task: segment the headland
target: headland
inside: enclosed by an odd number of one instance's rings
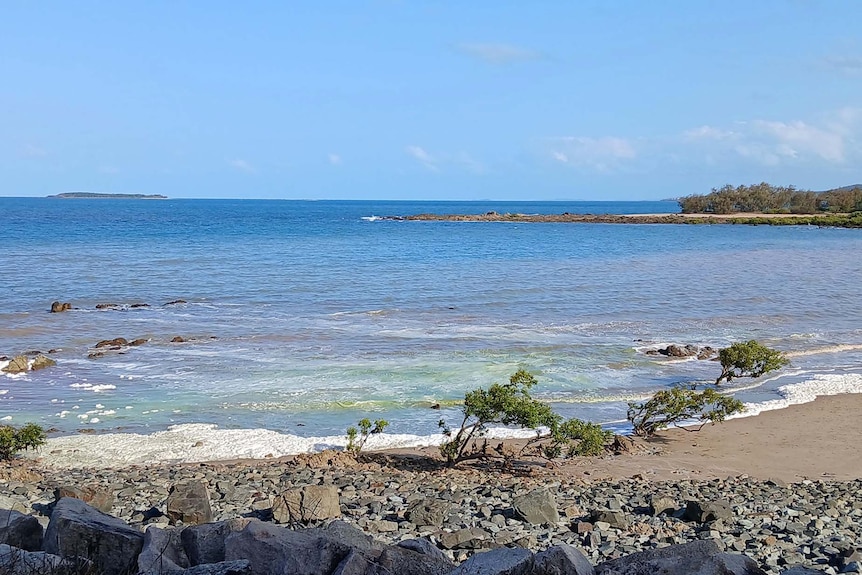
[[[49,195],[48,198],[69,199],[168,199],[168,197],[160,194],[136,194],[114,193],[79,192],[67,192],[54,195]]]

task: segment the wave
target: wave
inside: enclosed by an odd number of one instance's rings
[[[862,393],[862,374],[851,373],[849,374],[818,374],[809,379],[802,382],[779,387],[777,391],[783,398],[775,399],[762,402],[745,404],[746,409],[745,413],[733,417],[745,417],[754,416],[765,411],[780,409],[814,401],[817,397],[837,395],[851,393]]]

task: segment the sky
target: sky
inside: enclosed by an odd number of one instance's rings
[[[78,2],[4,2],[0,8],[0,196],[41,196],[71,191],[160,194],[178,198],[609,200],[654,200],[709,192],[712,187],[767,182],[817,190],[862,182],[862,3],[857,0],[656,0],[534,0],[361,0]]]

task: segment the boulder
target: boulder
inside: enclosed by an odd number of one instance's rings
[[[717,544],[713,541],[702,540],[679,545],[639,552],[600,564],[595,569],[596,575],[651,575],[658,573],[665,575],[688,575],[694,573],[701,575],[765,575],[754,560],[744,555],[719,552]]]
[[[535,524],[553,524],[559,522],[559,516],[555,499],[548,489],[544,488],[539,488],[524,494],[513,497],[513,508],[517,516],[530,523]]]
[[[34,371],[37,370],[42,369],[56,365],[56,361],[40,353],[33,359],[31,364],[30,369]]]
[[[699,349],[697,356],[697,360],[705,360],[710,359],[717,355],[717,351],[713,348],[709,346],[704,346]]]
[[[721,519],[732,519],[733,512],[729,502],[725,500],[716,500],[707,502],[695,501],[688,501],[686,507],[684,515],[685,520],[703,523]]]
[[[653,494],[650,499],[650,512],[654,517],[663,514],[670,515],[677,511],[678,507],[677,499],[664,495]]]
[[[562,544],[551,547],[546,550],[535,555],[530,575],[594,575],[594,568],[585,555],[575,547],[566,544]]]
[[[250,519],[236,518],[225,521],[189,526],[183,529],[180,535],[184,551],[191,566],[211,563],[217,563],[225,560],[225,539],[229,534],[240,531],[249,523]]]
[[[111,303],[100,303],[95,306],[95,308],[99,310],[106,309],[118,309],[121,307],[119,304]]]
[[[138,555],[142,549],[144,535],[121,520],[101,512],[78,499],[65,497],[57,502],[51,515],[50,521],[44,537],[43,549],[48,553],[68,557],[80,556],[90,560],[105,575],[119,575],[130,572],[136,567]]]
[[[72,309],[71,303],[68,302],[62,303],[58,301],[54,301],[51,305],[51,313],[59,313],[67,311]]]
[[[295,530],[251,519],[242,531],[229,534],[225,540],[225,560],[230,561],[248,559],[251,564],[252,575],[289,574],[327,574],[335,572],[336,568],[351,554],[352,548],[346,544],[326,536],[319,529]]]
[[[150,525],[144,535],[143,547],[138,557],[137,564],[139,575],[161,575],[181,571],[188,568],[190,564],[181,541],[181,529],[171,527],[164,529]]]
[[[87,564],[78,561],[65,559],[59,556],[40,551],[36,552],[27,551],[5,544],[0,544],[0,572],[4,575],[36,575],[40,574],[61,575],[74,575],[87,572]]]
[[[170,301],[163,304],[163,306],[169,306],[183,304],[187,304],[186,300],[178,299],[176,300]]]
[[[533,555],[529,550],[520,548],[501,548],[474,555],[465,561],[457,568],[451,571],[449,575],[528,575],[532,573]]]
[[[127,345],[132,346],[139,346],[144,344],[148,342],[148,340],[144,338],[139,338],[132,341]]]
[[[166,503],[166,514],[172,522],[181,522],[185,524],[195,525],[212,522],[212,511],[206,484],[201,481],[189,481],[173,485],[169,492]]]
[[[445,501],[433,499],[420,499],[412,502],[408,505],[404,516],[412,523],[417,526],[427,526],[442,527],[443,524],[451,509],[451,505]]]
[[[17,511],[23,514],[28,514],[29,504],[25,499],[19,498],[21,497],[8,496],[0,494],[0,510],[10,510]]]
[[[363,555],[366,561],[371,560],[371,566],[364,573],[369,574],[386,574],[390,573],[402,575],[448,575],[455,567],[454,563],[427,540],[408,540],[393,546],[387,546],[376,556]]]
[[[81,486],[67,485],[57,487],[54,491],[55,500],[58,501],[65,497],[69,497],[81,500],[93,507],[104,513],[109,513],[112,509],[114,502],[114,493],[112,489],[108,487],[95,485],[85,485]]]
[[[603,510],[599,510],[592,513],[589,520],[594,524],[601,522],[607,523],[612,527],[618,529],[627,530],[630,524],[629,520],[622,511]]]
[[[175,336],[169,341],[172,343],[182,343],[186,341],[182,336]]]
[[[36,517],[24,514],[14,510],[6,510],[0,509],[0,543],[9,545],[27,551],[38,551],[42,549],[43,529]]]
[[[29,369],[29,362],[27,357],[23,355],[19,355],[12,358],[6,366],[1,370],[4,372],[13,374],[27,372]]]
[[[124,346],[128,345],[128,341],[124,338],[118,337],[111,340],[102,340],[95,344],[95,348],[110,347]]]
[[[489,533],[478,527],[468,527],[452,532],[445,532],[440,534],[439,538],[441,546],[446,549],[479,549],[488,547],[491,537]]]
[[[339,502],[338,491],[335,486],[328,486],[306,486],[290,489],[285,491],[275,499],[272,508],[273,519],[278,523],[300,523],[307,524],[311,522],[341,517],[341,512]]]

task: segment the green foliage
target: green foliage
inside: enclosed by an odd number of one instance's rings
[[[4,425],[0,426],[0,461],[12,459],[14,455],[23,450],[34,449],[44,445],[46,441],[46,435],[44,430],[41,426],[30,423],[20,428],[16,428],[10,425]]]
[[[672,425],[695,419],[704,424],[708,422],[717,423],[723,421],[727,416],[745,411],[741,401],[723,394],[712,388],[699,392],[693,389],[681,387],[658,391],[652,398],[643,403],[629,403],[627,418],[632,423],[635,434],[648,438],[658,431]]]
[[[759,184],[734,186],[728,184],[720,188],[713,188],[710,194],[702,195],[692,195],[679,199],[678,202],[683,213],[703,213],[726,214],[737,212],[775,213],[810,214],[826,211],[834,213],[847,213],[862,210],[862,187],[847,187],[817,193],[805,190],[799,190],[792,186],[775,186],[763,182]]]
[[[613,432],[605,430],[599,425],[591,422],[586,422],[576,418],[572,418],[566,421],[558,423],[550,428],[549,440],[542,447],[543,455],[550,460],[564,455],[568,457],[579,456],[598,456],[604,452],[605,445],[613,439]]]
[[[373,422],[368,418],[364,418],[358,422],[359,429],[353,426],[349,427],[347,431],[348,445],[347,443],[346,450],[354,454],[359,454],[370,435],[382,433],[389,424],[387,420],[379,419]]]
[[[466,393],[462,410],[464,416],[456,433],[441,419],[439,425],[448,439],[440,446],[440,450],[448,465],[452,466],[464,460],[488,456],[487,449],[478,447],[474,440],[485,435],[490,424],[499,424],[536,430],[536,437],[527,443],[544,442],[541,453],[550,458],[557,457],[565,451],[567,455],[596,454],[601,452],[605,442],[609,440],[612,434],[603,431],[600,426],[575,419],[565,421],[546,404],[531,397],[530,391],[537,383],[536,377],[522,369],[512,375],[507,384],[493,384],[487,389],[477,389]]]
[[[742,343],[734,343],[730,347],[719,350],[719,359],[723,371],[716,381],[716,386],[725,380],[729,382],[734,378],[743,377],[759,377],[764,374],[781,368],[788,364],[789,360],[781,352],[764,346],[755,340]]]

